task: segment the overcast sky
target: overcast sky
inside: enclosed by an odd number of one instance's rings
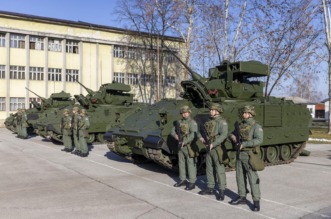
[[[45,17],[56,18],[74,21],[82,21],[102,25],[118,27],[122,27],[117,23],[115,22],[116,18],[114,14],[113,15],[114,10],[113,9],[116,5],[116,0],[58,0],[54,1],[40,0],[2,0],[0,4],[0,10],[19,13],[23,13],[31,15],[43,16]]]

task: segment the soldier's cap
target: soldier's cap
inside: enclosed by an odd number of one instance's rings
[[[65,109],[64,108],[63,113],[69,113],[69,109]]]
[[[224,110],[221,106],[220,104],[215,103],[211,104],[210,109],[211,110],[215,110],[219,112],[220,113],[224,112]]]
[[[78,111],[80,109],[77,107],[73,107],[72,110],[74,111]]]
[[[180,108],[180,114],[188,112],[189,113],[191,113],[191,108],[190,110],[189,106],[185,106],[187,105],[183,106]]]
[[[244,112],[249,113],[253,116],[255,116],[256,115],[254,106],[248,105],[247,105],[243,107],[242,112],[244,113],[246,113]]]

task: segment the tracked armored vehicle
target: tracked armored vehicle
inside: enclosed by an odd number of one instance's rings
[[[199,131],[203,134],[203,124],[209,119],[209,107],[211,103],[218,103],[225,109],[222,115],[227,121],[229,125],[229,133],[234,130],[234,123],[241,120],[241,108],[246,105],[254,105],[256,112],[255,120],[264,127],[264,137],[261,156],[266,166],[289,163],[293,161],[304,148],[309,135],[309,129],[311,122],[311,116],[305,104],[296,104],[292,101],[274,97],[264,97],[263,92],[264,83],[260,79],[269,75],[269,67],[257,61],[233,62],[224,61],[220,65],[210,69],[208,78],[204,78],[188,68],[193,80],[182,81],[181,85],[184,91],[181,100],[165,99],[127,118],[125,122],[106,133],[105,139],[109,141],[108,146],[111,151],[131,160],[136,161],[152,160],[156,163],[173,170],[178,170],[177,154],[178,150],[178,144],[170,135],[171,130],[177,120],[181,118],[179,111],[182,106],[187,105],[192,109],[191,115],[198,123]],[[235,165],[236,152],[230,140],[226,140],[225,145],[230,159],[228,170],[232,169]],[[204,165],[204,156],[207,148],[197,140],[200,152],[198,163],[200,170]]]
[[[40,104],[34,100],[32,102],[33,106],[34,107],[26,110],[27,117],[27,121],[29,126],[27,129],[28,133],[31,134],[39,131],[37,126],[38,120],[42,118],[44,113],[46,113],[52,110],[55,110],[59,108],[65,107],[69,105],[73,105],[75,101],[72,99],[70,93],[67,93],[63,91],[56,93],[51,94],[49,98],[45,98],[40,96],[31,90],[27,88],[26,89],[35,95],[40,98],[41,102],[41,104]],[[10,115],[10,116],[6,118],[5,123],[6,128],[14,132],[16,132],[16,113]]]
[[[88,93],[86,96],[82,95],[73,95],[79,104],[79,108],[86,108],[90,121],[89,136],[86,142],[91,143],[96,140],[99,142],[104,142],[104,133],[112,127],[118,124],[131,114],[139,111],[146,106],[146,104],[140,103],[134,103],[133,94],[130,94],[131,86],[120,83],[110,83],[101,85],[98,91],[93,91],[86,87],[78,81],[75,81],[85,88]],[[47,119],[39,123],[39,127],[43,130],[41,134],[43,136],[57,141],[62,142],[62,134],[60,126],[61,126],[62,111],[57,111],[47,115]],[[67,108],[71,111],[73,106]]]

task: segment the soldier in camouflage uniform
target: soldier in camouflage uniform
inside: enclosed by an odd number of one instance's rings
[[[252,169],[249,163],[249,153],[252,153],[253,149],[261,145],[263,141],[263,129],[254,119],[255,114],[255,110],[253,106],[248,105],[243,108],[242,113],[243,120],[239,125],[241,142],[239,156],[237,156],[236,165],[236,177],[237,181],[238,193],[239,197],[229,202],[234,205],[242,204],[246,204],[246,192],[245,179],[247,175],[249,183],[250,184],[253,201],[254,202],[253,211],[260,211],[260,199],[261,197],[259,183],[260,185],[260,180],[258,175],[256,171]],[[234,135],[230,135],[230,139],[235,143],[237,143],[237,139]]]
[[[72,116],[72,123],[73,141],[75,148],[75,150],[71,153],[73,154],[80,155],[81,153],[79,142],[78,135],[78,122],[80,119],[81,118],[78,111],[79,111],[79,108],[77,107],[73,107],[72,111],[73,115]]]
[[[17,109],[16,118],[16,127],[17,137],[20,138],[22,137],[22,112],[20,108]]]
[[[181,120],[177,121],[176,125],[171,132],[171,136],[175,138],[178,142],[179,151],[178,155],[179,175],[180,181],[173,185],[176,187],[187,185],[186,186],[185,190],[191,190],[195,188],[195,184],[197,176],[196,159],[189,154],[190,144],[194,142],[196,138],[198,130],[196,121],[190,117],[191,111],[188,106],[184,106],[179,110],[182,116]],[[186,185],[186,169],[188,172],[188,177],[189,183]]]
[[[63,115],[61,123],[62,134],[63,138],[64,149],[62,149],[62,151],[69,152],[71,152],[73,149],[71,136],[72,134],[71,130],[72,126],[72,118],[69,114],[69,110],[64,108]]]
[[[26,109],[24,108],[22,109],[21,110],[21,138],[23,139],[27,139],[28,137],[27,129],[29,125],[27,122],[27,118]]]
[[[81,152],[79,156],[83,157],[87,157],[89,153],[89,152],[86,140],[85,138],[88,137],[88,130],[90,126],[89,117],[88,117],[85,109],[81,109],[80,112],[81,119],[78,121],[78,131],[80,150]]]
[[[224,111],[222,107],[219,104],[213,103],[210,108],[210,119],[204,125],[207,140],[204,140],[202,137],[201,141],[207,144],[206,166],[207,184],[207,189],[203,190],[198,193],[201,195],[214,195],[213,190],[215,186],[215,182],[217,178],[219,191],[219,195],[217,197],[218,200],[224,200],[224,192],[226,188],[226,178],[225,169],[224,158],[227,157],[227,152],[225,148],[224,143],[228,135],[228,125],[226,121],[220,114]]]

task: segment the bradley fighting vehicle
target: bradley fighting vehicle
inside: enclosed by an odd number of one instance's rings
[[[306,105],[296,104],[292,101],[274,97],[264,97],[263,92],[264,82],[258,79],[269,75],[269,67],[257,61],[228,62],[224,61],[219,66],[209,69],[209,78],[204,78],[191,70],[174,54],[189,71],[193,80],[181,81],[183,91],[181,100],[171,99],[165,99],[129,117],[120,125],[111,129],[105,134],[105,139],[110,142],[108,146],[110,150],[128,159],[140,162],[146,160],[151,160],[169,169],[178,170],[178,164],[177,156],[178,150],[178,143],[170,135],[171,130],[174,126],[176,120],[180,119],[180,108],[187,104],[192,110],[191,117],[197,121],[200,133],[204,136],[203,125],[209,118],[209,107],[211,103],[218,103],[223,107],[224,111],[221,116],[225,118],[229,125],[229,133],[234,132],[234,123],[241,120],[241,108],[246,105],[254,105],[256,112],[255,120],[264,127],[264,139],[261,148],[261,156],[266,165],[274,165],[292,162],[304,148],[309,135],[309,127],[311,123],[311,117]],[[228,165],[228,170],[235,167],[236,151],[228,138],[225,143],[230,161]],[[198,166],[202,171],[206,148],[201,142],[197,141],[200,152],[198,159]]]
[[[27,117],[27,121],[29,126],[27,130],[29,134],[31,134],[35,132],[38,132],[37,125],[39,119],[43,118],[43,114],[48,112],[48,111],[63,107],[74,104],[74,100],[71,99],[71,95],[70,94],[63,91],[56,93],[51,94],[49,98],[44,98],[40,96],[31,90],[27,88],[26,89],[41,99],[41,104],[34,100],[32,102],[33,106],[34,107],[26,110]],[[15,113],[6,118],[5,122],[6,128],[14,132],[16,132],[16,113]]]
[[[96,138],[98,142],[104,142],[104,133],[110,128],[118,124],[131,114],[140,111],[147,104],[139,103],[134,103],[133,98],[133,94],[127,93],[131,90],[131,86],[120,83],[109,83],[101,85],[98,91],[93,91],[82,84],[69,75],[71,77],[84,88],[88,93],[86,96],[82,95],[73,95],[79,104],[79,108],[86,108],[90,121],[89,136],[87,140],[88,143],[93,143]],[[61,126],[62,111],[48,115],[48,121],[42,121],[38,124],[43,128],[42,136],[50,138],[54,140],[62,142],[62,134],[60,126]],[[73,106],[67,108],[71,111]]]

